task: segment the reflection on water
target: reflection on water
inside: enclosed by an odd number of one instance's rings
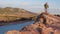
[[[10,30],[20,30],[27,25],[34,23],[34,21],[29,21],[31,22],[27,22],[22,24],[13,24],[4,26],[0,26],[0,34],[4,34],[6,32]]]

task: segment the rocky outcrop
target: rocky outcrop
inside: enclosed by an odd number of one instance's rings
[[[60,26],[59,28],[60,24],[60,20],[59,22],[60,18],[53,16],[47,13],[48,14],[44,13],[41,13],[37,18],[37,19],[34,24],[32,24],[28,25],[21,30],[20,29],[20,34],[60,34]],[[47,16],[48,16],[48,17],[47,18]],[[55,19],[55,20],[54,21],[54,19]],[[59,19],[59,20],[58,21],[58,19]],[[56,22],[56,20],[57,20],[57,21]],[[51,24],[51,22],[52,22],[52,23]]]
[[[5,33],[6,34],[20,34],[20,32],[16,30],[12,30]]]
[[[54,34],[60,34],[60,30],[55,30]]]
[[[31,32],[27,31],[21,31],[20,34],[33,34]]]

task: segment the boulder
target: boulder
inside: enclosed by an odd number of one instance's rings
[[[5,33],[6,34],[20,34],[20,32],[16,30],[12,30]]]
[[[33,34],[31,32],[27,31],[21,31],[20,34]]]
[[[51,34],[53,31],[53,29],[49,27],[49,28],[42,29],[42,34]]]
[[[55,30],[54,34],[60,34],[60,30]]]

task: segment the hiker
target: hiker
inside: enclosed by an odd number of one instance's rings
[[[47,10],[49,7],[47,3],[47,1],[44,5],[45,11],[47,14]]]

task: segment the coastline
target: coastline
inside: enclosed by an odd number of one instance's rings
[[[6,22],[0,22],[0,26],[8,25],[13,24],[21,24],[29,21],[33,21],[31,20],[21,20],[23,21],[18,21]]]

